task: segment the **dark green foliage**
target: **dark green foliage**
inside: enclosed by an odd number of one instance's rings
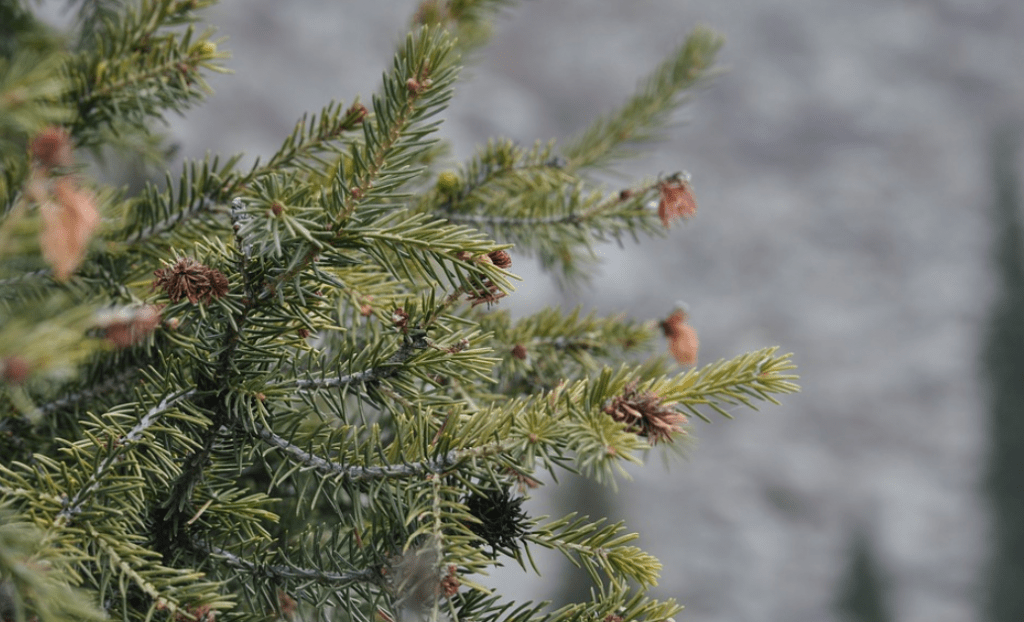
[[[993,257],[1000,287],[991,314],[989,332],[984,355],[985,376],[990,388],[990,446],[986,482],[993,513],[992,534],[992,556],[986,582],[986,618],[992,622],[1008,622],[1024,619],[1024,514],[1024,371],[1024,227],[1019,178],[1017,174],[1019,140],[1016,131],[999,134],[993,145],[992,168],[994,196],[993,219],[997,234]]]
[[[864,531],[857,531],[849,547],[849,564],[841,585],[835,608],[842,614],[844,622],[889,622],[892,618],[886,603],[887,591],[885,587],[887,583],[883,570],[877,562],[871,547],[871,543]]]
[[[506,489],[496,489],[483,492],[472,492],[464,501],[466,508],[477,522],[471,523],[469,527],[472,532],[479,536],[496,551],[502,551],[505,555],[518,556],[519,541],[528,531],[529,521],[523,508],[524,497],[514,496]]]

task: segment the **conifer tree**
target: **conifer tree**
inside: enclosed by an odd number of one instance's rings
[[[486,41],[487,23],[507,1],[424,1],[378,90],[366,104],[333,102],[301,119],[276,152],[242,168],[239,156],[194,159],[137,192],[108,187],[86,174],[85,164],[103,158],[159,159],[159,121],[169,112],[182,113],[208,95],[206,76],[224,70],[226,57],[213,33],[196,29],[197,14],[212,0],[82,0],[68,4],[78,18],[69,33],[54,33],[37,20],[27,2],[0,0],[4,38],[0,53],[0,615],[6,620],[340,620],[386,622],[417,618],[484,621],[667,620],[680,606],[648,596],[661,566],[622,524],[574,514],[552,520],[531,515],[528,490],[568,470],[611,485],[652,449],[679,447],[689,418],[733,411],[796,390],[790,357],[768,348],[683,372],[650,353],[664,335],[678,361],[693,362],[697,336],[681,310],[662,323],[549,309],[517,320],[498,309],[513,287],[512,258],[534,256],[564,283],[584,282],[597,244],[627,236],[666,234],[669,223],[696,210],[692,189],[685,176],[651,179],[611,190],[595,187],[591,176],[662,132],[673,110],[710,75],[720,37],[697,27],[626,103],[567,144],[524,147],[497,137],[461,166],[438,172],[438,116],[453,94],[461,55]],[[484,586],[487,570],[510,561],[530,569],[536,547],[560,550],[594,581],[590,600],[548,611],[543,603],[519,602]]]
[[[993,144],[991,165],[994,196],[992,218],[998,235],[993,246],[993,262],[1000,288],[992,310],[983,363],[989,387],[991,445],[988,458],[986,486],[993,515],[991,560],[986,579],[985,619],[994,622],[1020,620],[1024,614],[1024,596],[1020,588],[1024,579],[1024,386],[1021,381],[1024,370],[1024,223],[1019,178],[1016,173],[1018,160],[1018,133],[1010,131],[1000,134]]]
[[[877,559],[866,529],[860,528],[854,532],[849,548],[849,560],[846,572],[843,578],[835,605],[844,622],[888,622],[892,619],[887,604],[887,593],[884,572]]]

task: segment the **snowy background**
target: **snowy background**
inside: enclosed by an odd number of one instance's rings
[[[521,142],[569,137],[623,101],[637,83],[700,22],[717,29],[728,39],[719,61],[730,69],[676,118],[682,122],[650,155],[621,168],[636,177],[685,169],[691,172],[701,211],[668,238],[620,249],[608,245],[603,270],[583,294],[567,297],[522,258],[513,266],[526,280],[506,305],[523,314],[549,304],[663,318],[676,300],[686,300],[701,337],[703,363],[775,343],[794,353],[805,391],[759,413],[741,411],[736,421],[697,425],[698,445],[688,460],[665,470],[657,460],[620,491],[620,513],[667,566],[657,592],[687,605],[679,622],[830,622],[854,531],[865,530],[883,568],[891,611],[898,622],[972,622],[978,615],[987,526],[984,500],[977,491],[986,447],[985,395],[979,382],[978,351],[991,295],[988,151],[992,132],[1024,118],[1024,4],[1016,0],[528,0],[497,23],[496,35],[454,100],[443,132],[463,158],[490,136],[504,135]],[[271,154],[301,115],[333,99],[369,101],[416,4],[410,1],[228,0],[208,13],[234,53],[234,75],[214,77],[215,97],[170,128],[188,158],[212,152]],[[537,581],[515,572],[501,578],[530,598],[553,597],[562,570]],[[573,507],[566,490],[536,500],[532,515]]]

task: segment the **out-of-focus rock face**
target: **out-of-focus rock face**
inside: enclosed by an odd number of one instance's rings
[[[624,488],[625,514],[667,565],[659,591],[688,605],[682,618],[702,622],[821,622],[836,619],[831,607],[855,527],[867,529],[887,574],[892,608],[900,622],[967,622],[979,619],[976,604],[985,549],[986,513],[975,487],[982,469],[986,412],[976,362],[990,291],[987,158],[989,133],[1004,119],[1024,120],[1024,4],[1011,0],[819,2],[810,0],[622,1],[527,2],[499,23],[496,37],[453,103],[444,132],[462,157],[491,135],[506,135],[525,143],[578,132],[593,115],[612,109],[697,21],[709,24],[728,36],[721,60],[730,70],[678,117],[689,123],[671,132],[653,154],[622,168],[635,176],[689,170],[701,209],[698,216],[663,240],[604,250],[604,269],[581,295],[565,298],[523,261],[515,267],[528,278],[517,295],[500,303],[523,313],[547,304],[584,305],[646,317],[664,317],[677,299],[686,300],[701,338],[703,363],[773,343],[796,353],[805,392],[778,406],[695,429],[701,440],[691,459],[666,473],[656,464]],[[248,0],[221,4],[209,16],[229,38],[236,75],[216,78],[214,99],[172,127],[189,157],[210,151],[269,154],[303,112],[316,110],[330,98],[368,100],[415,3]],[[538,598],[550,595],[548,582],[522,582],[522,592]]]

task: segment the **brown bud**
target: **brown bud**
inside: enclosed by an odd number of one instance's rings
[[[527,356],[527,351],[526,347],[521,344],[516,344],[512,349],[511,353],[513,357],[519,360],[525,360]]]
[[[352,116],[354,122],[359,123],[363,122],[368,114],[367,108],[363,105],[358,103],[352,105],[347,112],[348,115]]]
[[[49,126],[33,138],[30,147],[31,156],[43,167],[47,169],[58,167],[67,167],[73,164],[72,144],[70,135],[66,129],[55,126]]]
[[[449,598],[455,595],[458,591],[461,584],[456,575],[457,569],[455,565],[449,565],[447,568],[447,574],[440,580],[440,591],[443,596]]]
[[[15,355],[11,355],[0,360],[0,379],[10,384],[17,385],[24,383],[28,378],[31,371],[29,363],[23,357]]]
[[[658,214],[664,226],[668,228],[671,221],[680,218],[688,218],[694,215],[697,209],[697,205],[690,184],[679,175],[675,175],[659,184],[660,198],[658,209]]]
[[[502,269],[507,269],[513,264],[510,256],[505,250],[498,250],[487,254],[493,264],[494,265]]]
[[[669,343],[669,349],[673,356],[680,364],[689,365],[696,365],[699,346],[699,342],[696,331],[686,323],[687,314],[682,310],[678,309],[660,324]]]
[[[106,339],[119,348],[125,348],[139,343],[159,325],[161,307],[157,306],[148,305],[133,309],[122,309],[114,312],[106,317],[100,319],[100,323],[103,328]]]
[[[392,314],[392,322],[394,326],[402,330],[406,330],[408,323],[409,315],[403,308],[397,308]]]
[[[470,344],[468,339],[463,338],[445,350],[449,353],[457,353],[469,348]]]

